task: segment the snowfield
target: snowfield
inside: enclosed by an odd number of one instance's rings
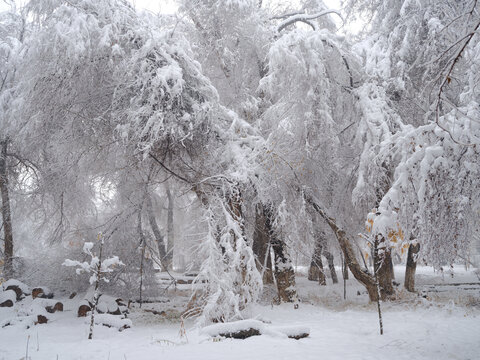
[[[23,325],[13,325],[0,329],[0,359],[11,360],[25,359],[28,345],[28,358],[36,360],[47,359],[196,359],[289,359],[409,359],[449,359],[474,360],[480,357],[480,291],[478,286],[473,290],[463,290],[468,294],[462,297],[457,287],[447,285],[462,282],[478,283],[472,272],[457,270],[454,278],[436,273],[426,268],[419,268],[418,281],[419,291],[429,284],[440,283],[443,287],[455,289],[447,293],[442,290],[437,294],[445,294],[445,299],[410,295],[391,303],[383,303],[384,335],[379,335],[376,305],[368,303],[361,287],[350,279],[347,284],[347,300],[343,300],[343,283],[321,287],[298,275],[297,281],[301,302],[298,309],[294,309],[292,304],[272,305],[257,305],[253,310],[253,318],[264,322],[268,328],[283,330],[303,328],[310,330],[310,337],[298,340],[289,339],[275,331],[269,332],[243,340],[210,338],[206,331],[196,327],[192,321],[185,322],[186,336],[181,337],[181,322],[144,311],[166,304],[144,304],[142,308],[134,307],[129,317],[133,324],[132,328],[120,332],[115,329],[97,325],[94,331],[94,340],[87,340],[89,318],[76,318],[76,308],[79,300],[63,299],[66,311],[49,314],[49,323],[25,329]],[[16,308],[0,308],[0,320],[10,316]],[[401,270],[399,266],[397,279],[401,281]]]
[[[197,329],[187,328],[187,339],[179,337],[180,325],[167,323],[149,324],[138,324],[122,332],[101,326],[96,326],[93,340],[87,340],[88,326],[85,319],[71,318],[71,312],[65,312],[48,324],[35,326],[27,330],[11,327],[0,330],[0,358],[5,360],[25,358],[28,335],[30,336],[28,356],[32,359],[208,359],[385,359],[478,359],[480,352],[480,321],[479,312],[456,308],[405,309],[399,310],[389,309],[384,312],[385,335],[379,337],[376,311],[373,306],[364,310],[332,311],[309,305],[303,305],[295,311],[289,304],[276,307],[257,307],[258,313],[271,319],[275,325],[301,325],[311,328],[310,337],[299,340],[281,338],[265,335],[252,337],[244,340],[227,339],[216,341],[200,335]]]

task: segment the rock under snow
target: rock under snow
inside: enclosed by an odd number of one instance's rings
[[[12,307],[14,304],[17,298],[17,295],[15,291],[13,290],[8,290],[0,292],[0,307]]]
[[[98,313],[104,313],[116,315],[121,315],[122,313],[116,299],[110,296],[103,294],[99,297],[97,308]]]
[[[212,337],[216,337],[218,336],[230,338],[243,339],[253,336],[262,335],[268,335],[276,337],[281,337],[297,339],[297,340],[309,336],[310,330],[309,328],[301,326],[287,326],[277,327],[266,324],[258,320],[249,319],[247,320],[243,320],[226,323],[220,323],[208,326],[202,329],[201,333]]]
[[[28,295],[30,294],[30,290],[28,286],[20,281],[13,279],[9,279],[11,280],[8,280],[2,284],[2,288],[5,290],[9,289],[9,287],[14,286],[18,287],[22,292],[23,294]]]
[[[37,287],[32,290],[32,298],[34,299],[38,297],[43,298],[47,298],[49,299],[53,298],[53,292],[52,292],[46,287]]]
[[[43,308],[49,313],[53,313],[57,311],[63,311],[63,303],[59,301],[51,299],[37,298],[36,298],[32,301],[31,306],[38,306]]]
[[[29,287],[25,284],[19,281],[14,279],[11,279],[2,284],[2,288],[5,290],[13,290],[16,294],[16,301],[20,301],[25,295],[29,295],[30,294]]]

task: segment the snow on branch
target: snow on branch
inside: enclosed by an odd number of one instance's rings
[[[66,259],[62,265],[70,267],[78,266],[76,272],[78,275],[84,272],[91,273],[92,274],[89,280],[90,284],[94,284],[97,280],[102,280],[106,282],[110,282],[103,275],[107,273],[113,272],[113,267],[118,266],[124,265],[122,261],[119,260],[118,256],[114,256],[101,261],[92,251],[94,244],[91,242],[86,242],[83,248],[83,252],[91,257],[90,262],[82,262],[75,260]]]
[[[297,22],[303,22],[307,24],[313,28],[313,30],[316,30],[316,26],[308,20],[314,20],[325,15],[331,14],[335,14],[339,16],[343,22],[343,18],[338,10],[328,9],[317,13],[313,14],[298,13],[288,14],[284,16],[286,18],[278,25],[277,31],[280,32],[287,27]],[[276,18],[283,18],[281,16]]]

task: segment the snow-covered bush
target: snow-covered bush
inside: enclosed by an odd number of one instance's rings
[[[219,200],[208,208],[205,213],[208,229],[206,237],[203,241],[200,250],[201,255],[206,259],[195,282],[206,281],[203,297],[200,303],[202,313],[198,323],[205,324],[211,321],[224,322],[242,319],[248,315],[248,308],[257,301],[262,289],[262,281],[261,276],[257,269],[251,246],[245,236],[242,219],[237,217],[220,198]]]
[[[102,252],[104,243],[102,238],[99,245],[99,256],[92,252],[94,245],[92,242],[85,242],[83,249],[84,253],[90,257],[90,262],[82,262],[75,260],[66,259],[63,265],[71,267],[77,267],[76,272],[78,274],[85,272],[91,274],[89,281],[91,285],[95,284],[93,299],[93,306],[91,312],[91,318],[89,335],[89,339],[92,339],[95,313],[98,304],[99,296],[99,287],[100,281],[109,282],[108,278],[106,278],[106,274],[113,272],[113,267],[117,266],[124,265],[119,259],[117,255],[106,259],[102,259]],[[97,238],[101,239],[101,233]]]

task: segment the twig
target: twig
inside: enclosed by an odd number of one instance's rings
[[[463,38],[467,38],[467,40],[460,49],[454,59],[447,73],[440,86],[438,91],[436,104],[435,111],[435,120],[437,125],[443,130],[448,133],[453,142],[463,146],[473,146],[476,144],[468,144],[462,143],[458,141],[454,138],[452,133],[447,128],[440,124],[439,119],[440,106],[442,98],[442,94],[445,86],[451,81],[451,75],[457,63],[471,40],[476,33],[480,26],[480,22],[478,22],[471,33]],[[469,13],[473,13],[476,4],[476,0],[471,12]]]

